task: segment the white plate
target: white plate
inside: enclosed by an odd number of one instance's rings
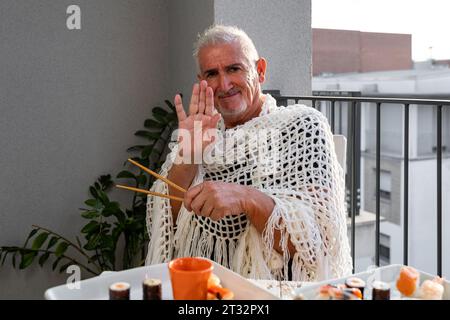
[[[340,284],[344,284],[346,279],[354,276],[360,278],[366,282],[366,286],[364,290],[364,299],[371,299],[370,285],[373,280],[377,280],[389,283],[391,286],[391,299],[399,299],[401,296],[400,292],[397,290],[395,284],[400,272],[400,269],[405,265],[396,264],[387,266],[376,268],[369,271],[358,273],[348,277],[346,277],[318,282],[296,290],[294,295],[303,295],[304,299],[310,300],[314,299],[320,286],[328,284],[335,285]],[[426,280],[431,280],[437,276],[416,269],[420,275],[420,284]],[[443,300],[450,300],[450,282],[445,280],[443,284],[444,288]]]
[[[142,300],[142,283],[145,278],[154,278],[161,279],[162,283],[162,298],[165,300],[173,300],[172,290],[167,263],[159,264],[131,269],[123,271],[106,273],[96,277],[80,281],[80,289],[69,289],[67,285],[63,285],[47,289],[44,296],[48,300],[109,300],[109,286],[115,282],[127,282],[131,285],[130,296],[130,300]],[[223,286],[234,292],[236,300],[275,300],[279,298],[268,291],[254,284],[238,274],[212,261],[214,266],[213,273],[219,277]]]

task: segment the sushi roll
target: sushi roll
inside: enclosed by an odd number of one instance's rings
[[[347,288],[352,288],[359,289],[361,294],[361,299],[363,299],[364,295],[364,289],[366,285],[365,281],[357,277],[351,277],[346,280],[345,284]]]
[[[150,279],[145,279],[143,283],[143,300],[162,300],[162,284],[161,280],[157,279],[152,279],[148,278]]]
[[[372,284],[372,300],[390,300],[390,286],[388,283],[381,281],[374,281]]]
[[[419,291],[419,296],[421,299],[428,300],[442,300],[444,291],[444,288],[442,284],[443,283],[443,279],[439,277],[434,278],[436,279],[430,280],[425,280],[422,284]]]
[[[207,300],[233,300],[234,298],[234,293],[230,290],[226,288],[224,288],[220,286],[212,286],[208,288],[207,296]]]
[[[110,285],[109,290],[109,299],[112,300],[129,300],[130,298],[130,287],[129,283],[123,282],[117,282]]]
[[[405,296],[409,297],[413,296],[414,292],[415,292],[419,282],[419,272],[413,268],[408,266],[401,268],[399,276],[397,280],[396,285],[397,289]]]
[[[342,290],[343,292],[344,300],[362,300],[363,298],[363,296],[361,290],[358,288],[346,288]]]

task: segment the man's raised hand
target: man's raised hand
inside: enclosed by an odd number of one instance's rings
[[[189,116],[187,116],[183,108],[181,96],[177,94],[174,100],[179,123],[178,128],[178,138],[180,154],[183,158],[183,162],[190,161],[189,163],[200,161],[204,151],[207,146],[214,142],[214,137],[216,133],[217,124],[220,119],[220,114],[215,112],[214,107],[214,100],[212,87],[208,87],[207,82],[203,80],[198,84],[194,84],[189,109]]]

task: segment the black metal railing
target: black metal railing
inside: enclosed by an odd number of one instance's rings
[[[335,134],[336,104],[345,103],[349,105],[347,138],[349,142],[348,155],[348,169],[349,179],[347,179],[346,188],[350,189],[349,214],[351,218],[351,246],[353,265],[355,265],[355,218],[359,211],[359,181],[360,141],[361,103],[367,103],[376,105],[376,176],[375,241],[375,264],[380,266],[380,187],[381,165],[381,108],[383,104],[398,104],[403,106],[404,112],[403,159],[404,163],[403,196],[403,264],[408,265],[408,246],[409,236],[408,232],[409,216],[408,200],[409,186],[409,111],[411,105],[417,105],[437,108],[436,126],[437,182],[437,210],[436,214],[437,222],[437,274],[442,276],[442,157],[443,153],[442,134],[442,118],[443,106],[450,106],[450,99],[431,99],[404,97],[390,97],[370,96],[362,97],[359,92],[316,92],[311,96],[282,96],[275,90],[265,92],[271,93],[280,105],[286,105],[291,102],[298,103],[304,101],[310,101],[313,107],[317,109],[324,109],[316,102],[329,102],[327,111],[331,129]],[[338,116],[343,116],[341,111]]]

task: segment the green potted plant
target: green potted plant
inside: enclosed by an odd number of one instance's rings
[[[99,275],[101,272],[133,268],[144,264],[148,239],[146,227],[146,194],[136,193],[132,195],[131,207],[125,208],[119,202],[111,200],[108,195],[115,183],[110,174],[100,176],[89,188],[90,198],[84,202],[86,207],[80,209],[81,218],[88,220],[74,240],[70,240],[57,232],[41,226],[33,225],[31,231],[27,237],[23,246],[0,246],[0,262],[2,267],[9,255],[13,266],[21,269],[25,269],[37,261],[41,267],[52,260],[52,270],[62,272],[66,270],[69,265],[76,265],[93,275]],[[146,119],[144,123],[145,129],[135,132],[136,136],[144,138],[147,144],[131,146],[127,151],[131,154],[130,158],[153,170],[157,171],[163,163],[168,143],[177,124],[176,110],[172,103],[166,100],[168,110],[158,107],[152,108],[152,118]],[[155,179],[151,176],[146,175],[142,170],[137,171],[134,166],[132,170],[126,168],[116,175],[116,179],[127,179],[128,184],[141,189],[150,189]],[[119,251],[121,241],[123,241],[123,252]],[[125,160],[124,167],[129,167],[129,163]],[[122,257],[121,262],[118,257]]]

